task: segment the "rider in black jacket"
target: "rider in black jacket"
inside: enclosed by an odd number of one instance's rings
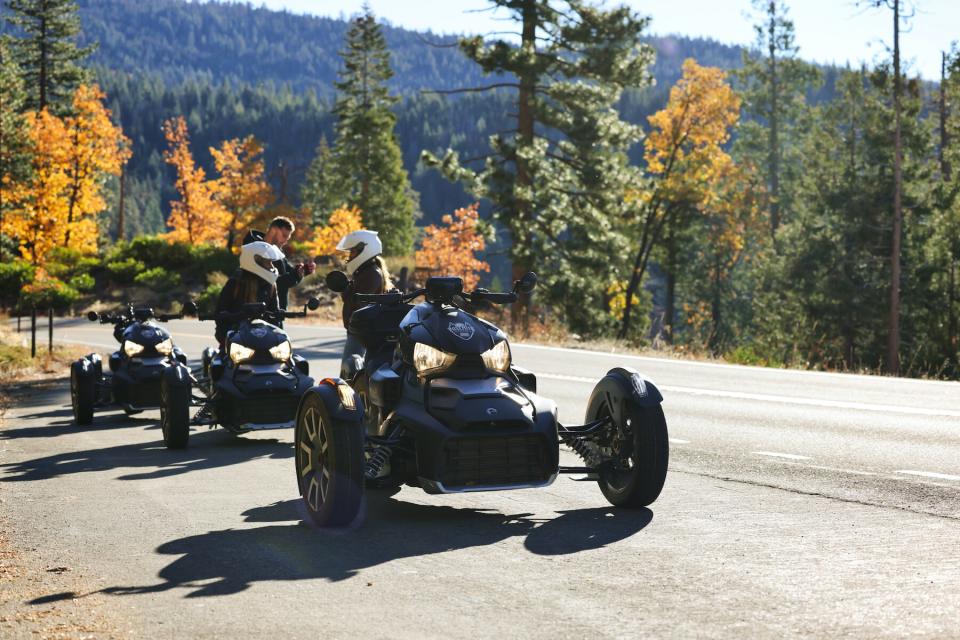
[[[240,312],[245,304],[260,302],[266,304],[267,308],[275,311],[279,309],[276,282],[279,276],[274,263],[282,258],[283,254],[276,246],[261,241],[244,244],[241,249],[240,267],[229,279],[221,291],[216,310],[218,315],[223,312],[234,313]],[[222,349],[228,332],[237,326],[239,319],[229,319],[220,317],[216,321],[215,336]]]
[[[312,262],[292,264],[284,256],[273,263],[278,273],[276,284],[280,308],[285,310],[288,305],[288,294],[289,290],[300,283],[303,277],[314,272],[316,265]],[[249,231],[243,241],[244,245],[253,242],[262,241],[272,244],[281,249],[287,244],[295,229],[293,222],[288,218],[280,216],[273,219],[265,233],[254,230]]]

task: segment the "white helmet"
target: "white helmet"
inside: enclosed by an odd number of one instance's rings
[[[240,268],[256,275],[271,284],[275,284],[279,274],[273,262],[281,259],[285,256],[280,249],[274,245],[263,241],[257,241],[242,245],[240,259]]]
[[[336,247],[337,250],[344,251],[351,251],[359,247],[361,250],[357,256],[349,260],[346,265],[347,272],[349,276],[353,275],[357,268],[369,260],[382,253],[382,244],[376,231],[366,230],[359,230],[350,233],[343,237]]]

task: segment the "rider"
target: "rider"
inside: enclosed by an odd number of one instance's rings
[[[304,276],[312,274],[316,268],[315,262],[310,261],[303,263],[292,264],[281,253],[281,257],[274,262],[278,275],[276,284],[280,308],[286,309],[288,304],[288,293],[291,288],[298,285]],[[260,241],[270,243],[281,249],[288,243],[295,229],[294,223],[288,217],[278,216],[271,221],[265,233],[255,230],[249,231],[244,239],[243,244]]]
[[[388,269],[382,255],[382,244],[376,231],[368,230],[358,230],[350,233],[343,237],[337,246],[337,250],[350,252],[345,266],[350,281],[348,287],[342,294],[343,305],[342,322],[347,329],[352,312],[365,305],[356,299],[356,294],[382,294],[393,288]],[[341,378],[348,380],[359,370],[365,350],[361,342],[355,337],[348,333],[341,362]]]
[[[235,313],[240,311],[245,304],[261,302],[273,311],[280,310],[277,284],[279,273],[275,263],[283,259],[283,253],[275,245],[262,241],[254,241],[241,246],[240,268],[230,277],[220,293],[216,309],[218,315],[222,312]],[[238,321],[219,317],[216,321],[216,338],[223,349],[227,333],[236,327]]]

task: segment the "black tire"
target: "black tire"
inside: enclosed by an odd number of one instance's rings
[[[592,421],[610,415],[620,415],[624,423],[623,430],[632,440],[632,451],[626,458],[626,464],[619,463],[600,471],[598,483],[606,499],[614,506],[626,508],[640,508],[650,505],[659,497],[665,481],[669,458],[669,445],[666,421],[660,405],[642,406],[630,398],[620,399],[624,404],[622,411],[612,411],[607,404],[608,400],[618,401],[608,396],[595,398],[588,409],[587,420]]]
[[[96,379],[95,370],[90,366],[84,367],[84,361],[76,361],[71,366],[71,396],[74,419],[77,425],[87,426],[92,424],[96,394]]]
[[[309,392],[302,401],[295,429],[295,452],[298,487],[306,509],[312,521],[322,527],[345,527],[356,521],[361,513],[364,497],[364,434],[362,424],[332,419],[319,393]]]
[[[161,426],[164,442],[168,449],[182,449],[187,447],[190,433],[190,419],[191,391],[190,385],[170,384],[165,377],[161,382],[161,402],[160,406],[161,420]]]

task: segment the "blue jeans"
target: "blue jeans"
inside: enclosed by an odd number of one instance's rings
[[[344,347],[341,362],[341,368],[340,377],[346,381],[350,382],[359,368],[365,355],[365,349],[361,341],[356,337],[348,333]]]

